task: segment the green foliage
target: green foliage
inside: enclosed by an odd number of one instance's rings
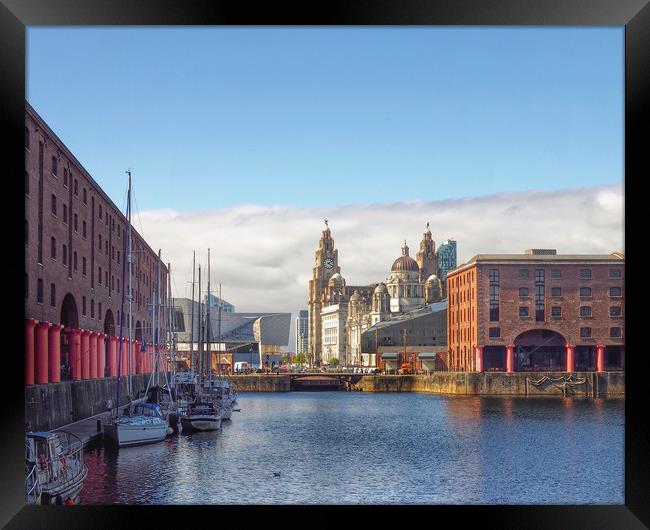
[[[331,366],[338,366],[339,362],[338,358],[333,357],[335,358],[329,358],[328,364]]]
[[[301,353],[294,356],[294,363],[301,364],[303,364],[307,362],[307,358],[305,354],[303,353]]]

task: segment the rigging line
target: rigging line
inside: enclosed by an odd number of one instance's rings
[[[143,228],[141,221],[141,219],[139,207],[137,199],[133,186],[132,187],[132,193],[135,205],[136,214],[138,219],[138,222],[140,226],[140,236],[146,241]]]

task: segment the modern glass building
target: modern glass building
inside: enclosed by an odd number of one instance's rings
[[[446,285],[447,272],[457,266],[457,250],[456,241],[453,239],[449,239],[438,245],[437,254],[440,273],[440,278],[443,284]]]
[[[222,312],[231,313],[235,312],[235,306],[228,302],[210,293],[209,298],[209,304],[211,308],[217,308],[221,307]]]
[[[296,319],[296,342],[295,351],[297,355],[301,353],[307,355],[308,353],[308,310],[300,310],[299,315]]]

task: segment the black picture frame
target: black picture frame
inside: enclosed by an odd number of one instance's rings
[[[22,130],[24,126],[25,72],[25,26],[48,25],[321,25],[533,25],[556,26],[625,26],[625,198],[626,226],[645,228],[642,217],[635,223],[635,212],[644,212],[642,185],[646,174],[643,165],[647,150],[650,80],[650,7],[647,0],[494,0],[412,0],[397,2],[377,0],[284,4],[265,3],[253,8],[244,3],[202,0],[141,0],[137,2],[122,0],[0,0],[0,126],[3,130],[4,186],[19,187],[22,179],[9,177],[22,174]],[[639,318],[644,288],[626,289],[627,337],[625,423],[625,505],[597,506],[354,506],[213,507],[148,506],[128,507],[68,507],[24,506],[23,489],[24,428],[23,327],[20,309],[23,259],[5,259],[5,286],[10,287],[6,302],[4,353],[5,368],[0,455],[2,462],[2,485],[0,497],[0,523],[9,528],[108,528],[136,526],[135,518],[167,525],[178,515],[190,524],[201,524],[202,512],[209,509],[225,519],[234,514],[243,522],[252,513],[266,517],[272,509],[280,513],[280,524],[310,524],[328,519],[334,524],[367,524],[367,519],[399,512],[403,523],[440,525],[441,517],[452,519],[447,524],[464,523],[469,517],[482,526],[501,528],[643,528],[650,524],[649,494],[650,490],[650,431],[642,404],[648,371],[648,354],[641,345]],[[20,207],[10,208],[14,195],[10,189],[5,202],[5,256],[22,253],[19,221]],[[636,248],[626,245],[626,281],[635,288],[647,285],[637,274],[641,266]],[[644,241],[643,234],[632,239],[638,249]]]

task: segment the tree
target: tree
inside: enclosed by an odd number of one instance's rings
[[[289,359],[289,358],[288,354],[284,354],[282,357],[282,362],[284,363],[288,363]]]
[[[339,362],[338,358],[337,358],[334,357],[329,359],[328,364],[331,366],[338,366]]]
[[[294,363],[299,364],[303,364],[307,362],[307,358],[305,354],[303,353],[298,353],[294,358]]]

